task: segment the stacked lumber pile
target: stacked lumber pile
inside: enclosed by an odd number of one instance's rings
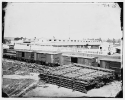
[[[101,68],[101,70],[89,67],[79,67],[75,65],[70,65],[69,67],[59,68],[56,70],[48,70],[48,72],[42,73],[38,76],[42,79],[40,80],[44,80],[47,83],[55,84],[56,85],[67,88],[72,89],[76,91],[83,92],[83,93],[87,93],[87,91],[94,88],[98,88],[108,83],[109,82],[113,81],[114,77],[114,75],[112,71],[108,71],[104,69],[102,70]]]

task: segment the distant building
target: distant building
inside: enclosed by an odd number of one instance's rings
[[[115,49],[113,48],[113,44],[107,42],[103,42],[95,39],[84,39],[80,40],[72,39],[61,39],[53,38],[49,39],[45,38],[35,38],[31,39],[23,39],[23,43],[22,41],[15,42],[23,45],[28,44],[30,44],[32,49],[48,50],[56,51],[69,52],[78,52],[90,54],[108,55],[110,52],[110,54],[114,54],[115,53]],[[25,47],[28,48],[30,47]]]

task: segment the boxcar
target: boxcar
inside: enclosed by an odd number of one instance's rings
[[[41,64],[41,62],[46,62],[46,52],[40,51],[36,51],[35,54],[35,58],[33,58],[37,61],[36,62]]]
[[[75,55],[64,54],[62,55],[63,57],[63,64],[67,64],[74,63],[82,64],[92,66],[94,62],[95,64],[97,57],[89,57],[87,56]]]
[[[63,65],[66,65],[71,64],[71,56],[70,56],[66,54],[62,54],[62,61]]]
[[[54,64],[60,64],[61,66],[61,53],[56,52],[44,51],[36,51],[35,55],[37,56],[35,58],[37,62],[41,63]]]
[[[78,56],[78,64],[82,64],[92,66],[97,66],[96,62],[97,63],[96,61],[97,57],[93,57],[83,56]]]
[[[111,69],[115,71],[117,75],[118,74],[121,74],[121,60],[119,59],[115,59],[103,58],[104,59],[100,59],[100,67],[108,69]]]
[[[9,47],[9,49],[14,49],[14,45],[8,45]]]
[[[34,62],[34,52],[30,50],[25,50],[24,53],[24,59],[29,62]]]
[[[18,58],[22,56],[22,52],[20,50],[16,50],[16,57]]]
[[[3,48],[3,53],[7,53],[7,48]]]
[[[7,53],[16,54],[16,50],[14,49],[6,49],[6,51]]]
[[[24,52],[26,51],[18,49],[17,51],[16,49],[16,56],[18,60],[23,60],[25,56]]]
[[[51,63],[56,63],[61,64],[61,53],[55,52],[47,52],[46,55],[46,62]]]
[[[57,52],[57,54],[56,52],[53,56],[53,63],[57,63],[61,65],[62,65],[62,53]]]

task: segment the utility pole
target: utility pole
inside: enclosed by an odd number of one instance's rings
[[[30,45],[30,51],[31,49],[31,43]]]
[[[70,38],[70,24],[69,26],[69,40]]]

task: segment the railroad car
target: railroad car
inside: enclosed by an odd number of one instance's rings
[[[31,63],[35,62],[34,57],[34,51],[28,50],[27,49],[24,53],[24,60],[28,62],[33,62]]]
[[[116,77],[120,77],[121,73],[121,60],[119,59],[115,59],[103,58],[104,59],[100,59],[100,67],[108,69],[111,69],[115,71]]]
[[[9,53],[16,54],[16,50],[14,49],[3,48],[3,53]]]
[[[98,57],[93,57],[78,55],[73,55],[67,54],[63,54],[62,57],[63,61],[62,59],[64,66],[65,64],[76,63],[86,65],[93,66],[97,66],[98,65],[96,60],[97,58]]]
[[[66,65],[71,64],[71,57],[65,54],[62,54],[62,59],[63,65]]]
[[[14,45],[10,44],[12,45],[8,45],[9,47],[9,49],[14,49]]]
[[[51,66],[58,66],[62,64],[61,59],[61,53],[57,52],[43,51],[36,51],[36,58],[35,58],[37,63],[44,64]]]
[[[30,50],[25,50],[19,49],[17,50],[16,51],[16,56],[18,60],[24,61],[28,62],[35,63],[34,56],[34,51]]]
[[[16,50],[16,56],[18,60],[23,61],[24,61],[25,54],[23,53],[26,51],[22,50]]]
[[[3,53],[7,53],[7,49],[5,48],[3,48]]]
[[[35,55],[34,57],[36,58],[34,58],[36,62],[36,63],[41,64],[45,64],[46,60],[46,56],[45,52],[41,51],[37,51],[36,50]]]
[[[20,49],[16,50],[8,49],[4,49],[4,50],[3,54],[5,58],[12,58],[12,56],[18,60],[23,61],[29,62],[33,63],[31,62],[36,63],[34,62],[41,64],[51,66],[57,66],[62,65],[61,57],[61,53],[57,52],[53,52],[47,51],[49,52],[45,51],[36,51],[30,50]]]
[[[29,50],[19,49],[17,50],[13,49],[9,49],[3,48],[3,57],[6,58],[16,59],[22,61],[37,63],[44,65],[51,66],[70,65],[68,64],[75,63],[84,65],[93,66],[97,66],[98,62],[97,64],[97,60],[98,58],[96,57],[92,57],[80,55],[73,55],[67,54],[63,54],[59,52],[45,51],[41,51],[35,50],[37,51]],[[119,58],[119,61],[115,59],[111,58],[110,59],[105,57],[105,58],[98,59],[100,60],[100,67],[112,69],[116,71],[116,73],[121,73],[121,62]]]
[[[12,59],[16,59],[16,51],[13,49],[3,48],[3,57],[6,58]]]
[[[5,58],[12,59],[16,60],[16,54],[10,53],[4,53],[3,56]]]

